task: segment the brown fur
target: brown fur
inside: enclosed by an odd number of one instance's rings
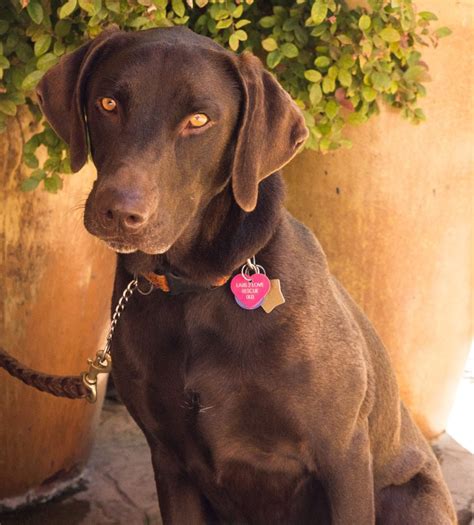
[[[254,254],[271,278],[280,278],[286,302],[268,315],[261,310],[247,311],[238,307],[228,286],[175,296],[156,291],[148,296],[133,295],[113,337],[114,380],[127,408],[144,433],[150,446],[162,516],[165,524],[194,524],[207,523],[385,525],[443,525],[457,522],[451,500],[434,455],[400,401],[396,382],[386,351],[368,320],[330,273],[324,253],[314,236],[283,208],[283,182],[277,170],[291,158],[307,134],[300,113],[269,73],[248,55],[239,58],[182,28],[129,34],[111,32],[67,57],[46,76],[39,87],[45,115],[63,138],[71,144],[75,169],[86,161],[84,111],[87,115],[93,157],[100,174],[86,205],[85,226],[99,238],[139,251],[119,256],[113,301],[114,305],[133,274],[146,271],[173,272],[194,283],[210,284],[221,276],[237,272],[246,259]],[[206,132],[190,137],[180,127],[185,116],[204,109],[208,96],[217,115]],[[104,115],[95,107],[99,96],[116,96],[121,110],[115,115]]]

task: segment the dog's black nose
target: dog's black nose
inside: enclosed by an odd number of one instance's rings
[[[109,231],[121,229],[123,231],[132,233],[138,231],[147,223],[150,214],[145,199],[132,198],[112,192],[108,192],[101,195],[98,201],[97,206],[98,218],[100,223],[105,229]]]
[[[143,226],[147,221],[147,216],[134,210],[122,210],[115,208],[110,208],[102,212],[102,221],[105,226],[113,228],[119,225],[126,230],[137,230]]]

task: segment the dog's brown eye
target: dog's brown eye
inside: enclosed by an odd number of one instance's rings
[[[115,100],[109,97],[104,97],[100,99],[100,103],[103,109],[106,111],[110,112],[115,110],[117,106],[117,104]]]
[[[209,122],[209,118],[205,114],[201,113],[196,113],[198,114],[194,114],[189,120],[188,123],[188,127],[194,128],[198,128],[202,127]]]

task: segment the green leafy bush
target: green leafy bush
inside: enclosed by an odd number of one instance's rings
[[[380,100],[401,111],[403,116],[417,123],[425,118],[423,112],[417,105],[419,97],[425,96],[424,82],[428,81],[428,67],[421,59],[420,49],[428,45],[436,46],[440,38],[451,33],[445,26],[432,31],[430,24],[438,18],[428,11],[417,12],[412,0],[368,0],[369,7],[348,8],[345,2],[333,0],[234,0],[66,0],[5,0],[0,8],[0,130],[5,128],[7,118],[16,116],[18,106],[27,104],[36,120],[41,118],[32,91],[45,71],[56,63],[62,55],[73,50],[112,23],[125,30],[136,30],[175,25],[186,25],[201,34],[207,35],[233,51],[250,50],[262,58],[303,111],[311,134],[306,146],[323,152],[351,144],[341,135],[345,124],[361,124],[377,111]],[[33,190],[42,180],[46,190],[55,192],[62,186],[61,174],[70,172],[66,146],[45,123],[44,130],[30,139],[24,146],[24,163],[35,171],[23,183],[22,190]],[[36,150],[42,145],[47,148],[48,158],[40,168]]]

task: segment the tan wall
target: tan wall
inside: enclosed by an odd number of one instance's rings
[[[453,35],[441,41],[437,50],[427,49],[423,54],[433,80],[428,86],[428,97],[420,102],[429,121],[417,127],[403,120],[397,113],[386,110],[366,124],[347,130],[354,147],[350,150],[340,150],[324,155],[306,152],[295,159],[285,172],[289,188],[288,205],[292,212],[315,231],[327,254],[332,269],[372,320],[390,352],[399,377],[402,395],[410,406],[426,434],[432,436],[443,430],[471,339],[472,285],[472,185],[473,112],[472,95],[473,42],[472,23],[473,1],[438,0],[417,2],[419,10],[432,10],[440,16],[439,25],[448,25],[453,31]]]

